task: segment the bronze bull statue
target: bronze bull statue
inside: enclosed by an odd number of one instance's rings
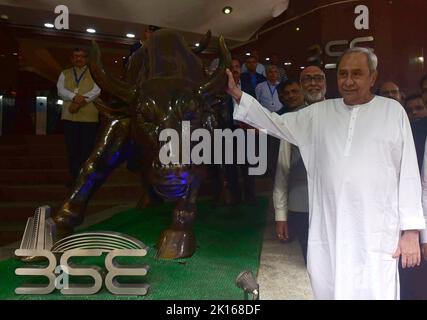
[[[173,221],[170,227],[163,232],[157,244],[157,257],[167,259],[189,257],[194,253],[196,244],[193,228],[193,223],[196,213],[196,201],[202,178],[199,168],[193,165],[162,165],[159,161],[159,151],[164,143],[159,141],[159,135],[163,128],[173,128],[181,132],[181,121],[190,121],[192,130],[199,128],[214,129],[216,121],[212,106],[216,101],[217,96],[223,94],[226,83],[226,70],[231,64],[231,55],[225,44],[223,37],[219,38],[220,63],[216,71],[211,75],[206,72],[201,61],[178,34],[169,30],[159,30],[133,55],[129,63],[129,82],[124,82],[114,78],[103,69],[100,50],[97,44],[93,41],[89,66],[93,77],[101,89],[111,94],[119,100],[118,107],[108,106],[98,103],[99,107],[109,114],[107,123],[102,127],[94,150],[82,168],[70,194],[61,207],[52,217],[56,225],[57,238],[62,238],[73,233],[75,227],[82,223],[87,205],[93,195],[102,185],[113,170],[128,160],[131,148],[142,149],[140,164],[144,186],[152,186],[159,195],[170,200],[176,200],[177,204],[173,213]],[[145,203],[149,200],[145,195]]]

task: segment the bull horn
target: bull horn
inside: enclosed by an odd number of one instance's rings
[[[128,84],[120,80],[115,78],[111,75],[105,71],[101,59],[101,52],[99,46],[96,41],[92,40],[92,45],[90,54],[89,65],[90,70],[93,77],[98,86],[103,90],[130,104],[136,92],[135,88]]]
[[[226,69],[231,69],[231,56],[230,52],[227,47],[223,35],[219,39],[219,48],[220,50],[219,63],[218,67],[214,73],[209,77],[207,81],[200,86],[198,93],[204,96],[208,96],[216,94],[224,93],[226,84],[227,84],[227,80]]]
[[[211,38],[211,31],[209,30],[205,35],[203,39],[199,42],[199,46],[195,48],[192,49],[192,52],[195,54],[199,54],[205,50],[209,45]]]

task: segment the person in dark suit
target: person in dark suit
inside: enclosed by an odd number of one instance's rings
[[[256,72],[257,60],[257,58],[253,56],[249,56],[246,61],[246,64],[248,71],[241,74],[240,78],[242,91],[243,91],[256,98],[255,89],[258,84],[263,82],[267,79],[262,75]]]
[[[253,205],[257,204],[255,192],[255,177],[248,174],[249,163],[237,164],[237,141],[234,141],[233,146],[234,164],[212,165],[212,183],[213,203],[216,204],[220,202],[224,202],[228,205],[236,205],[242,202],[242,198],[248,204]],[[243,124],[233,121],[233,100],[231,96],[227,96],[225,103],[225,108],[222,107],[223,113],[221,118],[225,120],[221,125],[222,129],[229,129],[234,130],[240,128],[248,128]],[[242,90],[252,90],[256,94],[249,81],[245,82],[241,80],[241,62],[237,59],[232,59],[232,65],[231,70],[235,80]],[[242,187],[239,182],[239,171],[243,179]],[[222,170],[223,175],[220,174]]]

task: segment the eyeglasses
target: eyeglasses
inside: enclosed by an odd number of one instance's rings
[[[309,75],[305,75],[301,80],[301,82],[305,84],[310,83],[313,81],[316,83],[322,83],[325,79],[326,78],[322,75],[315,75],[313,76]]]

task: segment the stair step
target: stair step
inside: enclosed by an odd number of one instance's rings
[[[60,201],[65,199],[70,190],[63,185],[38,185],[34,186],[0,186],[0,201],[16,202],[25,201],[38,201],[42,202],[49,201]],[[94,200],[101,200],[105,199],[112,200],[138,200],[142,193],[143,192],[140,184],[115,185],[105,184],[94,194]]]
[[[0,156],[0,168],[3,170],[18,170],[16,169],[25,170],[55,169],[68,170],[68,162],[66,156],[53,156],[49,157],[43,156],[36,156],[14,157]]]
[[[28,185],[59,184],[64,184],[71,179],[68,170],[64,169],[39,169],[35,170],[27,169],[2,170],[0,172],[0,185]],[[133,183],[140,182],[140,174],[127,171],[129,170],[119,168],[113,172],[111,176],[108,178],[107,182],[124,183],[132,182]]]
[[[13,157],[32,156],[51,156],[66,155],[66,149],[65,144],[30,144],[28,145],[0,145],[0,155],[4,157],[7,156]]]
[[[10,146],[23,145],[46,144],[58,144],[63,145],[65,142],[64,135],[60,134],[54,135],[8,135],[0,136],[0,146],[8,145]]]
[[[0,246],[1,246],[19,241],[22,239],[23,234],[25,227],[24,225],[24,227],[22,230],[8,231],[0,232]]]
[[[37,207],[44,205],[49,205],[53,212],[57,211],[62,203],[63,202],[22,202],[18,204],[10,203],[0,203],[0,215],[1,225],[13,223],[13,224],[26,223],[27,219],[33,216],[35,211]],[[88,215],[120,205],[132,203],[136,204],[138,202],[136,201],[93,200],[89,204],[86,213]]]

